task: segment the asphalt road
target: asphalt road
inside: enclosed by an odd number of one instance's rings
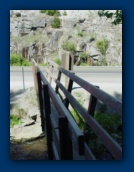
[[[114,94],[114,92],[119,92],[117,93],[122,94],[122,67],[74,67],[74,73],[80,77],[81,78],[95,85],[97,85],[102,89],[110,94]],[[22,89],[23,87],[23,86],[22,67],[10,67],[10,89],[14,90],[15,89]],[[30,67],[24,67],[24,82],[25,88],[31,87],[34,86],[33,79],[32,68]],[[45,75],[45,69],[44,67],[40,67],[43,72]],[[55,70],[54,73],[55,77],[57,74],[57,73]],[[74,87],[76,87],[79,85],[75,84],[74,83]],[[64,82],[64,77],[62,80],[63,84]]]

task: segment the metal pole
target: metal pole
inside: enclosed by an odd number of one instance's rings
[[[24,68],[22,66],[22,71],[23,83],[23,88],[25,91],[25,87],[24,78]]]

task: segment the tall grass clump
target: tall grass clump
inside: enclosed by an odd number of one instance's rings
[[[103,40],[97,40],[96,45],[97,43],[97,47],[103,56],[106,56],[106,52],[109,46],[109,43],[107,39],[105,38],[101,39]]]
[[[11,129],[13,126],[22,124],[22,120],[18,117],[17,116],[12,114],[11,116],[10,114],[10,125]]]
[[[67,51],[71,51],[75,52],[76,51],[76,47],[74,43],[67,41],[62,44],[62,48]]]
[[[60,28],[61,26],[61,21],[58,17],[54,17],[54,18],[51,23],[51,27],[54,28]]]

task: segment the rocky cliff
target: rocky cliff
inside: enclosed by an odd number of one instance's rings
[[[78,66],[81,61],[85,62],[85,60],[92,59],[92,65],[98,64],[98,62],[102,61],[103,56],[97,46],[97,41],[105,38],[108,42],[108,48],[106,52],[105,58],[107,62],[107,65],[122,65],[122,24],[116,26],[111,24],[111,20],[104,17],[98,17],[98,11],[92,10],[65,10],[67,11],[60,10],[60,15],[59,17],[61,21],[61,28],[52,28],[51,23],[54,17],[41,12],[38,10],[10,10],[10,53],[19,53],[30,61],[33,57],[38,63],[43,62],[45,63],[47,58],[51,58],[53,59],[60,58],[61,60],[62,55],[66,52],[62,45],[68,42],[73,44],[77,47],[73,53],[75,58],[75,62]]]

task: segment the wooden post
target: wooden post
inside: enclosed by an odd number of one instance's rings
[[[73,85],[73,80],[69,79],[68,90],[69,93],[71,93]],[[66,97],[65,104],[65,106],[68,110],[69,105],[69,101]]]
[[[43,108],[43,104],[42,91],[42,86],[41,81],[40,72],[37,72],[37,76],[38,86],[39,95],[38,93],[39,105],[40,109],[41,121],[42,130],[44,133],[45,129],[44,120]]]
[[[53,160],[53,156],[52,145],[52,128],[50,118],[51,111],[50,98],[48,91],[48,87],[47,85],[43,85],[44,99],[44,107],[45,111],[46,125],[46,135],[47,139],[48,151],[48,156],[49,160]]]
[[[60,81],[61,77],[61,71],[59,71],[58,74],[57,80]],[[59,88],[57,84],[56,85],[55,91],[58,95],[58,90]]]
[[[25,92],[25,86],[24,73],[24,68],[22,66],[22,72],[23,84],[23,88]]]
[[[94,116],[95,109],[97,101],[97,98],[92,95],[90,95],[90,99],[89,103],[88,110],[87,112],[91,115]],[[98,86],[95,87],[100,88]]]
[[[60,145],[60,160],[72,160],[73,158],[73,153],[72,140],[70,138],[68,128],[68,123],[67,118],[60,118],[59,116],[59,129]]]
[[[66,52],[66,53],[62,55],[62,67],[63,67],[67,70],[73,70],[74,58],[75,57],[71,56],[69,52]],[[65,76],[65,87],[68,88],[68,86],[69,80],[67,76]]]
[[[38,95],[39,97],[38,84],[37,71],[37,67],[33,61],[32,71],[33,69],[33,74],[34,82],[35,90],[38,101],[38,109],[40,109],[39,100]]]

